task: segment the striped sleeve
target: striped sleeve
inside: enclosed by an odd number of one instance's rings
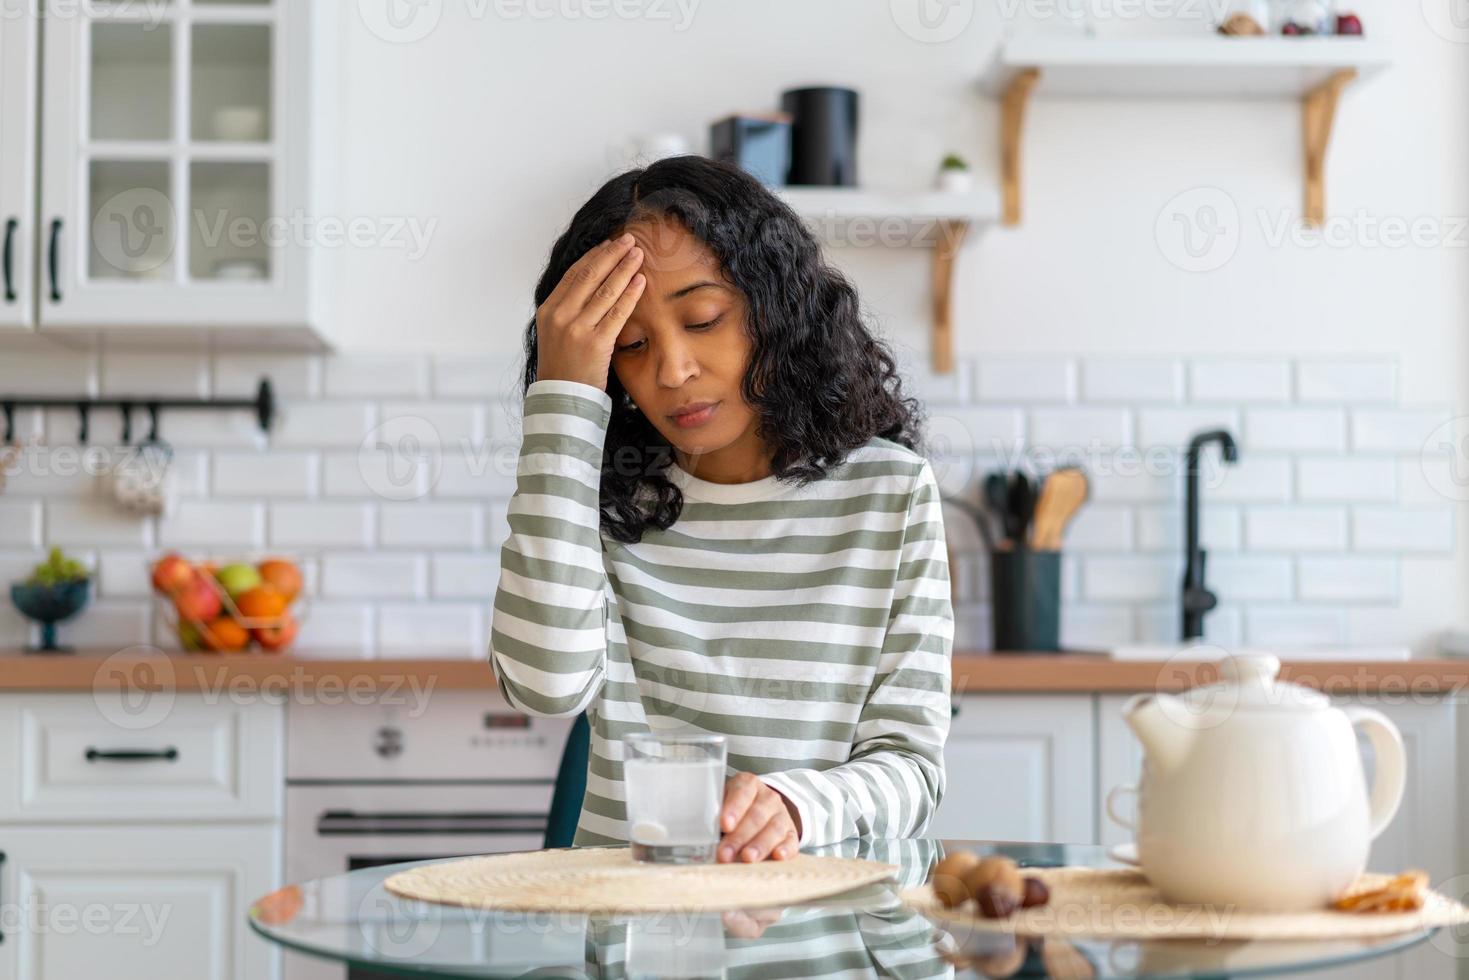
[[[766,774],[759,777],[793,803],[801,823],[800,846],[823,845],[854,836],[902,837],[923,834],[946,786],[942,750],[949,730],[953,617],[941,499],[930,465],[923,462],[910,501],[892,604],[874,683],[860,714],[848,761],[828,769],[796,768]]]
[[[510,704],[527,714],[571,718],[586,709],[604,684],[607,656],[607,583],[599,531],[599,497],[603,449],[611,407],[610,395],[582,382],[543,379],[528,386],[523,408],[523,439],[518,457],[516,490],[508,504],[509,535],[501,551],[501,571],[493,607],[490,658],[499,688]]]

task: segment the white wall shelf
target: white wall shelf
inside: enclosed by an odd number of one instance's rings
[[[805,220],[817,236],[830,245],[877,245],[891,247],[927,247],[932,249],[932,357],[934,373],[948,373],[954,370],[952,301],[954,272],[958,253],[971,228],[995,223],[1000,217],[1000,197],[992,188],[967,191],[903,191],[826,187],[785,187],[776,189],[777,194]]]
[[[1317,225],[1324,220],[1324,161],[1338,97],[1348,82],[1376,74],[1392,63],[1385,44],[1357,37],[1217,37],[1175,39],[1113,39],[1046,37],[1019,37],[1003,43],[981,76],[981,88],[1001,98],[1001,162],[1004,223],[1019,224],[1021,209],[1020,150],[1025,110],[1032,96],[1100,99],[1299,100],[1302,106],[1306,221]]]

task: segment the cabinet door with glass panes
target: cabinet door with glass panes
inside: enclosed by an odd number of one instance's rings
[[[42,104],[41,292],[38,317],[41,328],[120,326],[201,327],[301,326],[309,320],[308,255],[301,223],[308,210],[309,99],[305,98],[311,4],[294,0],[126,0],[81,4],[71,0],[48,0],[43,31],[45,95]]]
[[[22,3],[14,9],[6,0],[0,0],[0,333],[31,329],[34,322],[33,291],[35,226],[36,76],[39,19],[31,5]]]

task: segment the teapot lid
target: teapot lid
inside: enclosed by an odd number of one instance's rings
[[[1225,656],[1220,662],[1220,683],[1196,686],[1181,696],[1193,708],[1225,707],[1255,710],[1314,711],[1330,708],[1330,698],[1320,691],[1279,679],[1280,659],[1274,655],[1251,653]]]

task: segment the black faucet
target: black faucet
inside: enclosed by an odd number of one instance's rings
[[[1203,633],[1203,615],[1217,606],[1217,596],[1205,587],[1205,553],[1199,542],[1199,459],[1202,447],[1211,442],[1219,442],[1225,463],[1237,462],[1238,452],[1236,442],[1228,431],[1220,429],[1197,433],[1189,442],[1186,457],[1185,482],[1186,503],[1185,508],[1185,569],[1181,599],[1182,625],[1182,639],[1186,641],[1201,637]]]

